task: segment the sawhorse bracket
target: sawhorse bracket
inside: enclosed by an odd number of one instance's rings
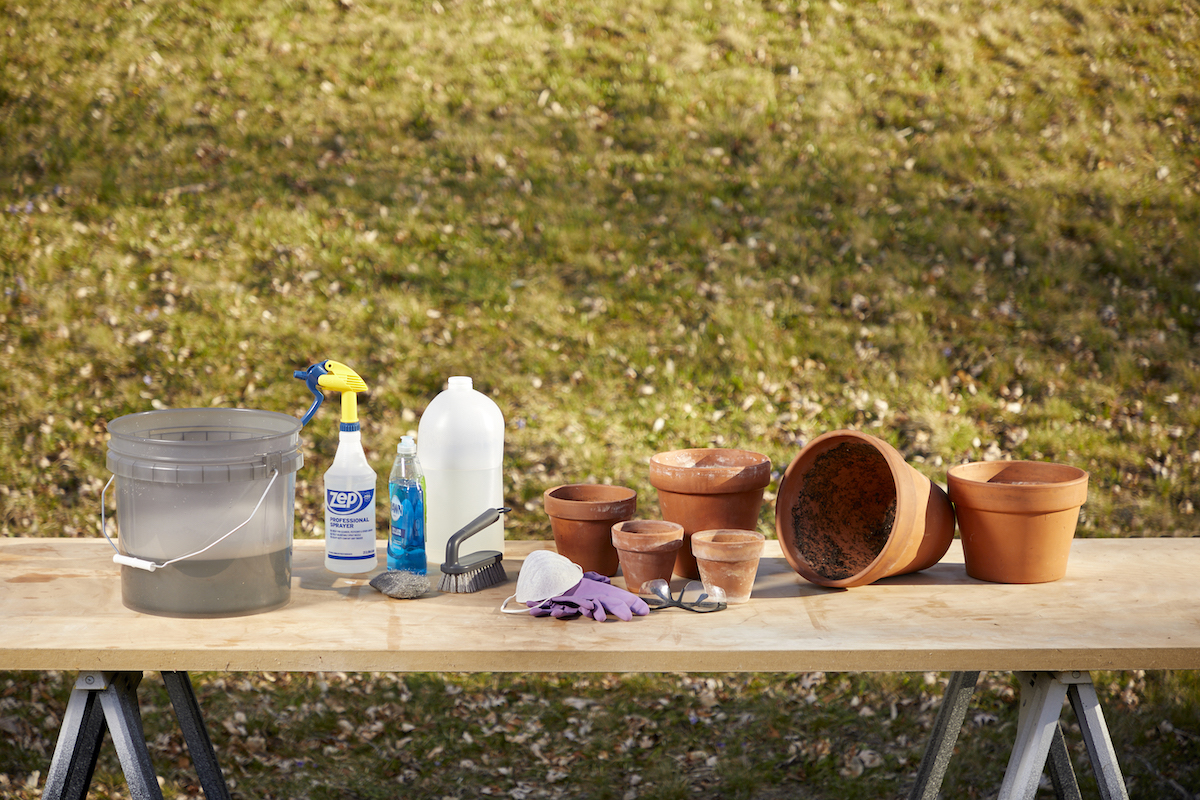
[[[1044,770],[1049,772],[1058,800],[1079,800],[1081,795],[1059,720],[1064,699],[1069,698],[1077,719],[1093,766],[1102,800],[1129,800],[1120,769],[1090,674],[1085,671],[1065,672],[1017,672],[1021,688],[1017,737],[999,793],[999,800],[1033,800]],[[957,672],[952,674],[909,800],[935,800],[939,797],[942,781],[979,676],[979,672]]]
[[[42,796],[44,800],[85,800],[94,772],[105,731],[110,731],[133,800],[162,800],[163,795],[149,756],[136,691],[144,674],[137,671],[120,672],[81,672],[78,677],[67,706]],[[162,676],[207,800],[229,800],[229,794],[187,672],[163,671]]]

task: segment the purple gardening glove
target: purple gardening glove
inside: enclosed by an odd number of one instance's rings
[[[649,607],[641,598],[616,586],[612,586],[608,578],[593,572],[587,572],[579,583],[562,594],[547,601],[542,606],[530,608],[532,616],[550,616],[570,619],[581,615],[603,623],[611,615],[625,621],[630,621],[634,615],[643,616],[649,614]]]

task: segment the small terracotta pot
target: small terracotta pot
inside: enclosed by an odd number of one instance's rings
[[[731,604],[746,603],[750,598],[765,540],[763,534],[749,530],[708,530],[695,533],[692,537],[692,546],[697,562],[701,579],[706,588],[718,586],[725,591],[727,602]]]
[[[1087,498],[1088,472],[1075,467],[1047,462],[999,461],[967,463],[951,468],[948,473],[949,496],[955,506],[968,576],[983,580],[1004,583],[1036,583],[1054,581],[1064,577],[1081,506]]]
[[[657,489],[662,519],[678,523],[684,527],[684,543],[677,555],[675,574],[693,579],[700,576],[689,538],[697,531],[717,529],[755,530],[765,490],[771,479],[769,458],[759,453],[739,449],[699,448],[662,452],[651,457],[649,468],[650,483]]]
[[[634,490],[626,487],[592,484],[567,484],[545,490],[543,497],[545,510],[549,517],[558,553],[566,557],[583,568],[610,577],[616,574],[619,563],[617,552],[612,542],[612,527],[615,523],[633,518],[636,511],[637,495]]]
[[[954,537],[954,512],[945,491],[908,464],[896,449],[879,438],[857,431],[844,430],[827,433],[809,442],[792,461],[782,477],[776,503],[776,531],[785,556],[792,568],[811,582],[830,587],[852,587],[868,584],[886,577],[914,572],[936,564],[946,553]]]
[[[660,578],[670,583],[677,553],[683,542],[683,528],[679,524],[662,520],[629,520],[615,523],[611,528],[612,542],[617,551],[627,590],[638,594],[646,582]]]

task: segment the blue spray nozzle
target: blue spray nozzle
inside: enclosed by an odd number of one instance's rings
[[[316,398],[301,419],[302,427],[308,423],[318,410],[325,398],[323,392],[318,384],[319,377],[328,373],[325,360],[312,365],[305,370],[294,370],[294,377],[305,381],[308,388]]]

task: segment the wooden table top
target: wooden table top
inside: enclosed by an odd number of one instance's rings
[[[111,561],[112,549],[103,539],[0,538],[0,669],[65,670],[378,671],[500,672],[833,671],[1200,669],[1200,538],[1075,540],[1064,580],[1040,585],[994,585],[967,577],[958,540],[941,563],[924,572],[849,590],[829,590],[807,583],[789,568],[775,541],[768,541],[751,602],[709,615],[670,609],[628,622],[565,621],[499,613],[500,603],[513,592],[522,557],[534,549],[553,546],[544,542],[506,542],[508,583],[473,594],[429,594],[417,600],[394,600],[377,593],[365,579],[338,577],[322,568],[323,542],[295,541],[291,601],[281,609],[255,615],[217,619],[173,619],[137,613],[122,606],[119,570]]]

